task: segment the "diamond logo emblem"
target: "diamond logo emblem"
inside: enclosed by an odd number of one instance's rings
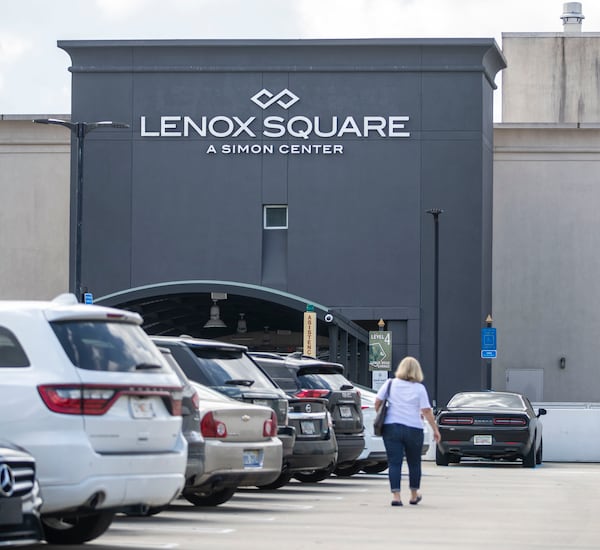
[[[274,94],[265,88],[264,88],[250,98],[253,102],[264,110],[273,105],[273,104],[277,104],[286,110],[300,100],[299,97],[294,94],[286,88],[278,93]]]

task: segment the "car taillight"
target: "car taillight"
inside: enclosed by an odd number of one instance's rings
[[[444,416],[440,418],[439,424],[444,425],[471,425],[475,422],[472,417],[460,417]]]
[[[320,398],[327,398],[330,393],[330,390],[320,389],[303,389],[296,393],[297,397]]]
[[[271,414],[271,418],[265,421],[263,425],[263,437],[276,437],[278,427],[277,422],[277,416],[273,411]]]
[[[170,411],[172,416],[182,416],[183,411],[182,409],[183,393],[180,391],[172,391],[170,396],[171,406]]]
[[[195,410],[198,410],[199,408],[200,400],[198,395],[199,394],[195,392],[192,396],[191,400]]]
[[[493,425],[506,426],[526,426],[526,421],[522,418],[493,418]]]
[[[182,413],[182,397],[181,388],[145,387],[115,386],[89,385],[38,385],[38,391],[45,405],[53,412],[63,414],[75,414],[96,416],[105,414],[119,397],[126,395],[133,395],[146,397],[157,396],[164,400],[171,415],[180,417]]]
[[[200,425],[202,435],[206,438],[225,438],[227,435],[227,429],[226,424],[219,420],[215,419],[213,413],[210,411],[203,416]]]
[[[282,425],[288,425],[289,403],[287,399],[282,399],[278,401],[278,413],[277,417],[282,419],[281,420]]]
[[[84,386],[39,386],[38,390],[43,401],[50,410],[57,413],[66,414],[99,415],[105,414],[119,395],[114,388],[103,388],[99,387],[87,388]]]

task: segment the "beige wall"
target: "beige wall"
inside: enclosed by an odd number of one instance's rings
[[[543,369],[542,400],[547,401],[599,401],[600,397],[598,342],[600,338],[600,127],[583,129],[573,125],[520,125],[501,124],[495,126],[494,184],[493,299],[494,323],[498,330],[498,359],[493,362],[493,389],[505,389],[508,369]],[[566,357],[565,369],[559,367],[560,357]]]
[[[0,299],[48,299],[68,290],[68,256],[70,149],[70,133],[64,128],[57,126],[47,126],[31,123],[32,117],[10,117],[6,115],[0,119]]]

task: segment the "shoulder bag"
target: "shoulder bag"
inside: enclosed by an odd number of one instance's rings
[[[383,427],[387,411],[389,393],[391,385],[393,379],[389,379],[387,383],[387,387],[384,398],[380,407],[376,414],[375,418],[373,422],[373,427],[374,435],[381,436],[383,431]]]

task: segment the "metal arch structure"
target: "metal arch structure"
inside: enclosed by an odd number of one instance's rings
[[[243,312],[249,331],[270,328],[274,330],[282,329],[297,333],[303,331],[303,314],[308,304],[312,305],[317,316],[317,334],[328,339],[327,359],[337,361],[345,365],[347,377],[356,382],[369,383],[368,362],[368,331],[329,307],[296,295],[270,288],[238,282],[213,280],[188,280],[160,283],[132,288],[96,298],[93,303],[134,311],[140,314],[144,320],[143,327],[146,332],[153,335],[173,335],[188,334],[195,337],[223,339],[235,333],[239,314]],[[218,301],[221,318],[228,327],[204,329],[214,293],[228,297]]]

